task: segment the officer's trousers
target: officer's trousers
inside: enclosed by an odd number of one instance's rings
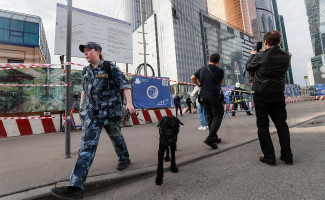
[[[270,102],[266,102],[261,99],[254,96],[255,111],[257,119],[258,136],[261,148],[265,158],[275,160],[275,153],[269,130],[269,115],[274,123],[277,130],[278,135],[281,148],[281,156],[286,160],[291,161],[293,156],[290,145],[290,137],[289,130],[288,126],[286,122],[287,117],[286,106],[284,99],[280,101]]]
[[[75,166],[71,174],[69,186],[77,186],[84,190],[84,184],[93,161],[97,148],[100,136],[101,130],[102,132],[103,121],[95,117],[95,118],[91,120],[90,124],[87,126],[83,126],[82,129],[81,147],[80,148],[78,158]],[[110,138],[113,145],[116,153],[119,158],[119,162],[125,161],[129,158],[129,154],[127,148],[123,135],[121,133],[120,121],[105,125],[105,129]]]
[[[245,110],[246,111],[248,111],[249,110],[245,101],[241,101],[243,102],[234,102],[233,105],[233,111],[232,109],[233,112],[237,110],[238,106],[238,103],[241,107],[241,108]]]

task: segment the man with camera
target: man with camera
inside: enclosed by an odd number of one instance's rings
[[[276,161],[274,148],[269,131],[269,115],[275,125],[279,138],[281,149],[280,159],[289,165],[293,165],[293,157],[290,145],[290,135],[288,126],[286,122],[287,116],[284,92],[285,88],[285,81],[286,73],[289,67],[291,59],[291,54],[285,51],[280,48],[281,38],[281,34],[277,31],[270,31],[265,34],[264,41],[265,50],[260,52],[252,51],[250,56],[246,64],[246,70],[252,74],[254,74],[254,82],[253,86],[254,94],[254,100],[257,120],[258,134],[261,148],[264,155],[260,157],[260,161],[271,166],[276,166]]]

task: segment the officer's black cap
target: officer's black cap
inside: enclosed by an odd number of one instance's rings
[[[84,48],[99,50],[100,52],[102,51],[102,47],[98,44],[94,42],[89,42],[87,43],[83,45],[84,44],[79,45],[79,49],[83,54],[84,52]]]

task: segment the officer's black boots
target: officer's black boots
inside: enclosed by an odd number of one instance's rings
[[[122,162],[119,162],[116,168],[116,169],[120,171],[121,170],[123,170],[127,168],[130,163],[130,159],[127,160]]]
[[[64,199],[82,199],[83,197],[83,190],[81,188],[73,186],[64,186],[62,187],[55,187],[51,189],[51,194],[59,198]]]

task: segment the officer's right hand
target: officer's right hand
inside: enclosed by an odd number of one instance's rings
[[[129,110],[130,114],[134,114],[135,112],[134,106],[131,104],[127,104],[126,107],[127,110]]]

